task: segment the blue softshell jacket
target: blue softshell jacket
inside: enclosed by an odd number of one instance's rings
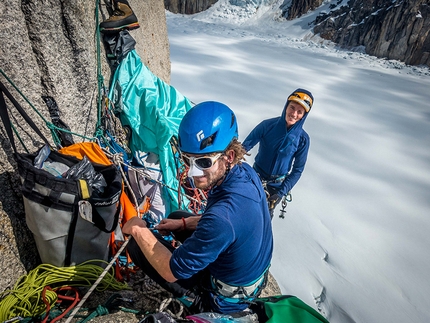
[[[270,265],[273,248],[273,241],[271,221],[265,195],[259,178],[254,169],[245,162],[240,165],[235,165],[226,176],[221,185],[215,187],[209,192],[206,209],[201,218],[195,231],[190,238],[186,239],[182,245],[173,252],[170,262],[170,267],[176,279],[186,279],[206,268],[213,277],[231,285],[238,286],[250,285],[260,277]],[[234,304],[212,294],[210,296],[213,309],[217,312],[228,313],[244,310],[249,304]]]
[[[246,138],[243,143],[244,148],[249,151],[259,142],[259,149],[255,158],[254,167],[263,179],[269,181],[282,176],[286,176],[284,180],[277,183],[273,182],[267,184],[275,189],[281,195],[285,195],[290,191],[300,178],[305,166],[310,144],[310,137],[302,127],[309,113],[306,113],[301,120],[297,122],[289,129],[287,129],[285,118],[288,101],[285,105],[281,116],[265,120],[256,126]]]

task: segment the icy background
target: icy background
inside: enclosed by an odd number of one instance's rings
[[[330,0],[317,10],[292,21],[279,18],[281,1],[220,1],[205,12],[189,16],[167,14],[172,66],[171,84],[195,103],[210,100],[222,101],[237,113],[241,141],[260,120],[280,115],[287,96],[300,86],[313,92],[315,103],[304,127],[311,137],[311,146],[305,171],[293,191],[293,202],[288,204],[286,219],[279,218],[277,211],[273,220],[275,247],[271,270],[283,293],[295,295],[324,314],[333,323],[407,323],[430,322],[430,251],[430,72],[428,67],[410,67],[400,62],[375,58],[358,51],[343,50],[312,35],[310,24],[321,10],[328,10]],[[252,164],[256,151],[255,147],[248,161]]]

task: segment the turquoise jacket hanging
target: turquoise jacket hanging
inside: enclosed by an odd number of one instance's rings
[[[164,183],[168,186],[178,190],[179,184],[177,178],[176,164],[170,142],[171,137],[177,134],[180,122],[187,111],[192,108],[190,101],[175,89],[153,74],[142,62],[135,50],[131,50],[121,61],[116,70],[112,79],[109,98],[114,103],[116,112],[118,112],[122,125],[131,129],[131,135],[129,146],[134,156],[135,152],[151,152],[159,155],[160,167],[163,174]],[[167,192],[169,199],[165,199],[166,205],[171,211],[178,209],[178,193],[168,188]]]

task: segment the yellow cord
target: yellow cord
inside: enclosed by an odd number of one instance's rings
[[[48,264],[42,264],[21,277],[16,282],[13,289],[0,293],[0,322],[17,317],[32,317],[44,314],[47,308],[42,298],[42,292],[47,285],[53,288],[66,286],[83,287],[90,287],[98,278],[104,269],[98,265],[94,264],[107,263],[101,260],[91,260],[78,265],[67,267],[58,267]],[[108,289],[121,290],[130,288],[126,283],[121,283],[116,280],[113,273],[107,273],[95,290],[102,291]],[[45,300],[52,306],[57,302],[57,294],[48,289],[45,292]]]

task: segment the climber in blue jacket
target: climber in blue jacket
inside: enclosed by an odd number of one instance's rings
[[[259,148],[253,166],[262,181],[268,196],[268,203],[270,212],[272,219],[276,205],[281,201],[282,197],[288,194],[300,178],[306,163],[310,142],[310,137],[302,127],[312,107],[314,100],[313,95],[307,90],[299,88],[294,91],[288,98],[280,117],[264,120],[254,128],[246,138],[243,143],[244,148],[249,151],[259,142]]]
[[[260,293],[266,282],[273,249],[272,227],[265,193],[260,180],[254,169],[246,163],[241,162],[246,152],[239,140],[236,118],[232,110],[222,103],[211,101],[198,104],[186,113],[179,126],[178,142],[182,160],[189,167],[188,176],[193,178],[194,184],[197,188],[209,191],[205,210],[201,215],[197,215],[184,211],[174,211],[154,228],[161,234],[175,233],[175,237],[188,235],[177,248],[147,228],[145,221],[136,217],[126,222],[122,231],[133,236],[127,248],[134,263],[156,282],[186,304],[189,302],[191,311],[198,313],[208,311],[228,314],[245,310]]]

